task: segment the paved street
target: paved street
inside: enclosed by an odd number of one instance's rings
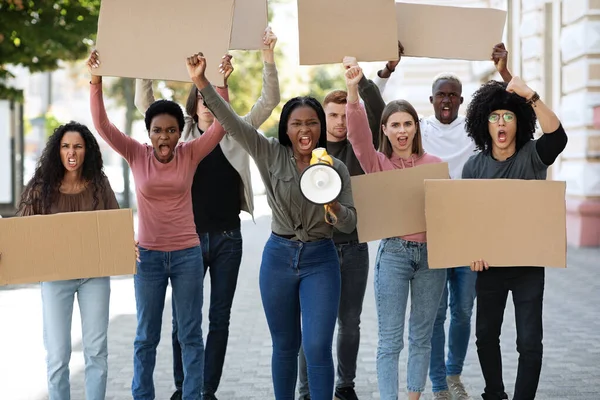
[[[567,270],[546,269],[544,363],[538,397],[542,400],[600,400],[600,267],[600,249],[569,249]],[[270,232],[270,219],[264,198],[257,198],[259,212],[255,224],[247,220],[243,221],[244,254],[232,316],[230,343],[221,386],[217,394],[220,400],[273,399],[270,375],[271,344],[258,290],[258,271],[263,245]],[[0,400],[46,400],[44,355],[42,339],[40,295],[38,285],[0,288]],[[109,337],[109,366],[108,400],[131,399],[130,386],[132,374],[132,346],[136,324],[132,277],[121,277],[112,279],[111,319]],[[370,279],[364,307],[357,387],[360,399],[378,399],[375,362],[377,330],[371,268]],[[157,400],[168,400],[172,392],[170,334],[170,301],[165,307],[162,341],[159,348],[155,377]],[[508,392],[512,393],[517,364],[513,308],[509,304],[502,336],[505,378]],[[83,400],[83,358],[81,346],[80,322],[76,308],[73,324],[73,356],[71,364],[72,400]],[[483,384],[472,339],[463,378],[474,398],[479,398]],[[401,389],[405,386],[406,349],[401,356]],[[374,261],[377,243],[370,243],[372,265]],[[205,303],[211,286],[206,280]],[[205,316],[205,335],[208,326]],[[431,399],[429,392],[423,399]]]

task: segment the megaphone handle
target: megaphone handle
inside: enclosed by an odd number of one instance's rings
[[[325,210],[325,220],[328,224],[333,225],[337,224],[338,219],[334,212],[332,211],[330,206],[328,205],[326,205],[324,206]]]

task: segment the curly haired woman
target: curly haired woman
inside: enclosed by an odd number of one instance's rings
[[[495,81],[488,82],[475,92],[467,112],[466,121],[466,130],[481,152],[471,157],[464,167],[462,177],[468,179],[527,179],[544,180],[548,169],[567,145],[567,136],[559,120],[552,110],[544,104],[537,93],[517,77],[513,77],[508,84]],[[471,269],[478,272],[476,286],[477,302],[476,333],[478,354],[486,386],[482,397],[487,400],[508,399],[502,377],[502,365],[499,341],[508,292],[511,291],[515,309],[517,336],[517,350],[520,354],[513,400],[530,400],[535,398],[542,364],[542,310],[544,286],[544,268],[523,266],[513,267],[491,268],[485,260],[478,260],[471,263]],[[533,139],[537,120],[544,134],[537,140]]]
[[[107,378],[107,336],[109,317],[110,277],[75,279],[41,283],[44,342],[47,354],[48,395],[50,400],[70,400],[69,365],[71,354],[71,329],[74,298],[76,293],[81,314],[83,351],[85,360],[85,394],[87,400],[101,400],[105,398]],[[103,170],[103,161],[98,143],[87,127],[74,121],[58,127],[50,137],[39,160],[33,177],[26,186],[19,205],[18,215],[24,216],[98,210],[119,209],[118,203]]]

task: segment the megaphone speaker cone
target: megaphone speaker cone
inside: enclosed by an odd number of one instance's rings
[[[325,164],[314,164],[305,169],[300,179],[300,190],[304,197],[309,201],[315,204],[323,205],[335,201],[341,192],[342,188],[342,180],[339,174],[332,166]]]

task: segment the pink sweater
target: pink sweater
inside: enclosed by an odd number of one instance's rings
[[[346,107],[347,113],[347,121],[348,139],[352,145],[355,154],[360,163],[363,170],[367,173],[371,173],[396,169],[408,168],[420,165],[438,163],[443,162],[440,158],[426,153],[418,157],[413,155],[408,159],[404,159],[393,153],[390,158],[375,149],[372,140],[372,136],[364,106],[358,102],[353,103],[348,103]],[[400,237],[405,240],[416,242],[426,242],[426,232],[421,232]]]
[[[192,208],[191,187],[196,169],[201,160],[213,150],[226,133],[217,121],[201,136],[195,140],[177,144],[174,157],[169,163],[161,163],[154,156],[152,146],[141,143],[119,131],[108,119],[103,101],[102,84],[91,84],[90,103],[94,126],[102,138],[118,153],[125,158],[131,168],[135,183],[139,218],[138,235],[139,245],[146,249],[162,251],[177,251],[199,245],[200,241],[196,232]],[[228,100],[228,89],[219,89],[221,96]]]

